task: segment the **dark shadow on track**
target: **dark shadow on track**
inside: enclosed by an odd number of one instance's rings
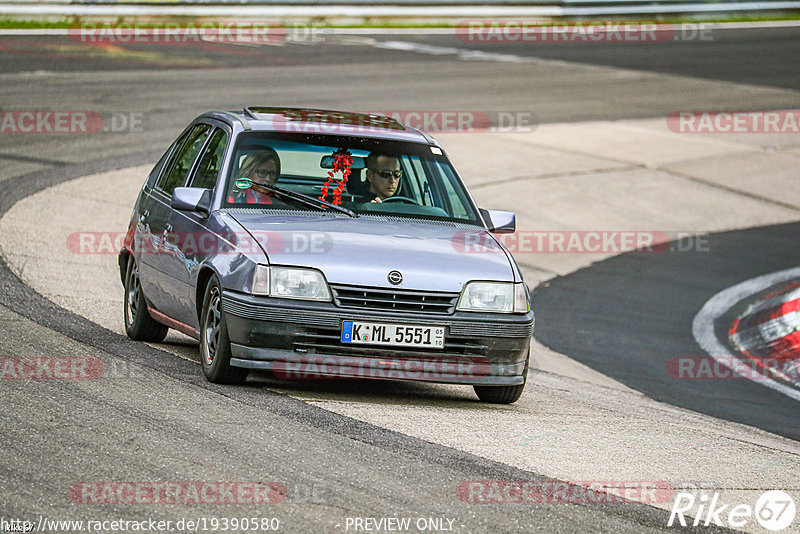
[[[536,337],[544,344],[657,400],[724,419],[753,426],[800,441],[800,421],[797,401],[746,379],[710,380],[684,380],[667,376],[666,365],[671,358],[706,356],[692,336],[692,321],[705,302],[719,291],[750,278],[800,265],[800,249],[797,245],[800,222],[709,235],[705,251],[622,254],[552,281],[534,291],[534,304],[537,314]]]

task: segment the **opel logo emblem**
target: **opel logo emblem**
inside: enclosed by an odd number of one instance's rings
[[[398,270],[393,270],[388,273],[387,280],[393,285],[397,285],[401,284],[403,280],[403,276]]]

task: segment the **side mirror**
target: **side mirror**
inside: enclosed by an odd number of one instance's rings
[[[176,187],[173,192],[170,204],[172,208],[183,211],[189,211],[202,213],[208,215],[210,211],[211,201],[211,190],[209,189],[190,187]]]
[[[515,232],[516,228],[515,214],[513,212],[504,210],[493,210],[479,209],[480,212],[490,232],[499,234],[504,233],[511,233]]]

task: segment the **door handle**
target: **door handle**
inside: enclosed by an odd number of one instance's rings
[[[165,227],[161,237],[162,247],[166,248],[168,244],[172,244],[169,238],[170,237],[170,233],[172,230],[172,225],[168,223]]]

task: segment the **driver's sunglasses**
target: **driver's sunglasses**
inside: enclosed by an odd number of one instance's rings
[[[262,169],[258,169],[257,168],[256,173],[260,178],[275,177],[277,175],[277,171]]]
[[[383,178],[388,180],[394,178],[398,180],[402,178],[403,174],[403,170],[373,170],[373,171]]]

